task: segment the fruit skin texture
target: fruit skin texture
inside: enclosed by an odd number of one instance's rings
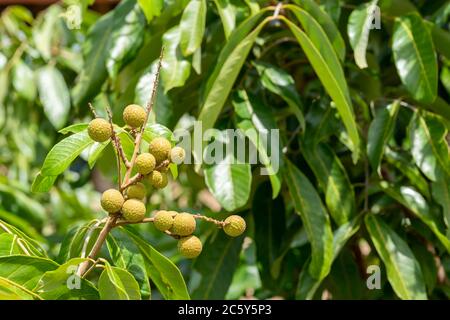
[[[196,225],[196,221],[194,217],[190,214],[186,213],[180,213],[175,216],[171,230],[171,232],[177,235],[182,236],[186,236],[190,235],[195,231]]]
[[[237,215],[232,215],[228,217],[225,220],[226,225],[223,228],[226,234],[230,235],[228,236],[236,237],[240,235],[244,232],[246,228],[246,224],[245,220],[241,217]]]
[[[176,164],[180,164],[184,161],[185,157],[185,151],[183,148],[179,147],[175,147],[171,149],[170,154],[170,159],[172,163]]]
[[[141,183],[137,183],[137,184],[131,186],[127,188],[127,195],[129,199],[135,199],[142,200],[146,195],[146,190],[145,186]]]
[[[110,213],[114,213],[120,211],[124,203],[124,198],[122,194],[117,190],[113,189],[109,189],[104,192],[103,193],[101,199],[101,205],[104,210]]]
[[[168,159],[171,149],[171,144],[166,138],[162,137],[157,137],[152,140],[149,145],[149,151],[155,158],[157,162],[158,163],[159,163],[167,159]]]
[[[127,106],[124,110],[123,114],[123,118],[126,124],[130,126],[130,127],[137,128],[141,127],[144,123],[145,122],[146,114],[145,110],[141,106],[134,104],[132,104]]]
[[[150,173],[154,170],[156,164],[156,160],[154,156],[152,154],[148,153],[143,153],[139,155],[138,155],[135,163],[137,171],[141,174],[146,175]]]
[[[88,128],[88,134],[92,140],[96,141],[97,142],[103,142],[107,140],[111,137],[112,133],[112,129],[110,123],[104,119],[100,118],[96,118],[89,123]]]
[[[191,235],[191,236],[184,237],[178,240],[178,251],[185,257],[189,259],[191,259],[195,258],[200,255],[200,254],[202,250],[202,244],[199,238],[195,236]]]
[[[163,232],[168,230],[172,227],[174,218],[173,217],[176,212],[172,211],[168,211],[162,210],[157,212],[154,218],[154,226],[159,230]]]
[[[150,184],[151,182],[152,186],[158,189],[160,189],[166,187],[168,183],[167,174],[163,172],[161,172],[154,170],[156,171],[152,171],[149,176]]]
[[[124,219],[131,222],[137,222],[141,221],[144,217],[146,212],[146,208],[143,202],[140,201],[135,199],[130,199],[125,201],[122,207],[121,211]]]

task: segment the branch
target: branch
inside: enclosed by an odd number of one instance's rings
[[[144,218],[143,220],[136,222],[132,222],[124,220],[120,220],[116,222],[114,227],[126,225],[133,224],[149,223],[154,221],[154,218],[152,217],[148,218]]]
[[[98,116],[92,104],[89,102],[88,105],[89,106],[90,110],[96,119]]]
[[[224,221],[222,221],[207,217],[200,214],[193,214],[194,218],[204,220],[208,222],[213,223],[222,228],[228,224]]]
[[[128,182],[124,183],[126,182],[123,183],[120,189],[121,192],[130,186],[140,181],[144,178],[144,175],[138,173],[129,179]]]
[[[155,101],[157,89],[159,81],[160,71],[162,66],[162,62],[164,50],[164,46],[161,51],[156,72],[154,81],[151,95],[146,107],[146,116],[143,124],[140,130],[137,134],[135,140],[135,146],[134,151],[132,157],[130,161],[130,166],[127,171],[125,175],[124,182],[128,182],[137,157],[139,151],[142,138],[144,132],[148,121],[149,115],[151,111]]]

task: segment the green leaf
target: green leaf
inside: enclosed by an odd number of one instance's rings
[[[122,1],[115,9],[104,15],[92,26],[88,33],[84,43],[83,52],[85,57],[85,61],[83,69],[72,92],[74,105],[85,108],[88,102],[93,100],[101,90],[104,83],[107,78],[108,74],[106,67],[106,61],[109,56],[112,34],[114,30],[121,27],[124,23],[125,17],[135,5],[135,1],[131,0]]]
[[[160,15],[164,5],[164,0],[137,0],[137,1],[140,6],[146,17],[148,22],[151,22],[153,18],[158,16]]]
[[[108,145],[109,145],[111,141],[109,140],[101,143],[97,142],[96,142],[92,145],[89,147],[88,154],[88,165],[91,170],[94,166],[96,162],[103,153],[103,152]]]
[[[164,85],[165,93],[167,93],[170,89],[184,85],[190,74],[190,62],[183,57],[179,45],[180,45],[181,31],[178,25],[164,33],[162,41],[165,49],[161,72],[161,78]]]
[[[347,32],[349,37],[350,43],[354,51],[354,55],[355,61],[358,67],[362,69],[368,67],[366,59],[366,52],[369,38],[369,34],[371,29],[374,17],[373,16],[373,9],[377,4],[378,0],[372,0],[371,2],[359,6],[354,10],[352,12],[349,18],[347,29]]]
[[[107,239],[107,247],[114,265],[127,270],[132,274],[137,281],[140,287],[140,291],[143,298],[150,296],[150,287],[149,278],[145,266],[144,258],[137,247],[132,240],[121,232],[113,232],[116,230],[113,230],[112,234],[110,233]]]
[[[444,172],[450,175],[450,163],[448,146],[446,141],[447,129],[440,117],[426,112],[420,114],[416,114],[412,120],[409,129],[411,144],[411,153],[416,164],[427,178],[435,182],[439,173]]]
[[[422,300],[427,298],[424,280],[420,266],[413,254],[407,243],[393,230],[379,218],[372,214],[365,217],[365,224],[372,241],[386,268],[387,276],[390,283],[394,291],[401,299],[410,300]]]
[[[236,21],[236,8],[232,5],[230,0],[214,0],[224,29],[225,37],[228,38],[233,30],[235,29]]]
[[[34,230],[30,232],[31,226],[27,225],[23,225],[24,222],[20,222],[18,217],[15,219],[9,219],[10,222],[16,224],[14,225],[19,226],[28,233],[23,232],[13,225],[9,224],[2,220],[0,220],[0,234],[6,233],[14,236],[21,240],[20,242],[28,253],[30,253],[35,256],[42,257],[47,257],[46,252],[41,246],[39,242],[29,236],[29,234],[35,235],[36,233],[40,238],[41,236]],[[5,212],[2,210],[0,210],[0,217],[3,219],[5,216]]]
[[[34,293],[30,290],[16,283],[5,278],[0,276],[0,297],[5,300],[31,300],[35,299],[42,300],[40,296]]]
[[[206,0],[191,0],[183,12],[180,23],[180,47],[184,56],[188,56],[194,53],[201,45],[202,40],[205,29],[207,7],[206,4]]]
[[[215,157],[212,157],[214,163],[206,166],[204,170],[205,176],[205,181],[209,189],[214,196],[226,211],[233,211],[245,205],[249,199],[252,177],[250,164],[237,158],[231,148],[233,136],[228,134],[230,132],[219,132],[215,141],[209,144],[205,152],[205,157],[215,152]],[[221,155],[221,160],[219,155],[225,146],[226,153]],[[242,137],[237,138],[242,140]]]
[[[295,3],[309,13],[320,25],[325,32],[335,51],[340,60],[344,61],[345,57],[346,47],[345,43],[337,26],[331,17],[313,0],[294,0],[294,4]],[[295,6],[288,5],[287,8],[291,8]]]
[[[392,136],[398,111],[400,107],[399,101],[396,101],[376,113],[375,117],[371,123],[368,131],[367,152],[368,158],[373,170],[376,170],[381,177],[380,165],[384,150]]]
[[[80,299],[91,300],[99,300],[99,295],[96,288],[88,281],[76,275],[76,271],[81,263],[88,260],[87,258],[74,258],[63,264],[54,270],[45,272],[45,273],[39,281],[33,291],[39,294],[42,298],[50,300]]]
[[[425,223],[436,236],[444,246],[449,253],[450,251],[450,241],[445,235],[442,231],[443,228],[437,223],[430,210],[429,206],[426,201],[421,194],[412,188],[408,186],[404,186],[398,187],[389,185],[385,182],[381,182],[380,185],[383,191],[392,198],[411,211],[424,223]]]
[[[163,137],[167,139],[172,142],[175,140],[175,139],[171,130],[160,124],[157,123],[153,124],[147,124],[147,125],[144,131],[143,138],[145,141],[150,142],[155,138],[158,137]]]
[[[355,233],[359,230],[361,222],[361,216],[356,216],[350,221],[345,224],[341,225],[334,233],[333,238],[333,255],[332,262],[336,259],[346,243]],[[313,298],[315,293],[319,287],[323,280],[318,280],[312,277],[308,271],[307,265],[310,264],[311,259],[308,259],[304,267],[300,273],[299,278],[296,294],[296,299],[302,300],[307,299],[309,300]]]
[[[413,98],[421,102],[430,103],[436,99],[437,93],[437,65],[436,56],[431,36],[422,19],[417,13],[413,13],[400,17],[396,18],[392,38],[392,48],[396,67],[401,80]]]
[[[222,50],[215,68],[208,81],[206,89],[205,99],[198,118],[202,125],[202,133],[213,127],[226,101],[236,79],[260,31],[270,20],[267,19],[260,23],[254,30],[250,32],[251,29],[258,20],[262,16],[263,12],[252,17],[241,25],[231,36],[224,48]],[[202,156],[196,152],[197,148],[193,147],[195,159],[198,159]]]
[[[120,229],[124,231],[133,240],[141,252],[145,260],[148,274],[155,285],[161,294],[166,299],[174,299],[183,300],[190,299],[183,277],[180,271],[171,261],[156,250],[144,240],[130,227],[124,227]]]
[[[335,222],[339,225],[346,223],[355,215],[355,198],[354,191],[344,167],[339,159],[332,149],[328,145],[321,143],[316,145],[310,141],[307,132],[304,138],[304,142],[302,145],[303,155],[314,173],[321,187],[325,194],[325,201],[331,215]]]
[[[299,43],[324,87],[335,103],[342,120],[347,130],[351,143],[351,147],[353,154],[353,161],[356,162],[359,156],[359,147],[360,141],[352,105],[344,73],[341,66],[338,58],[322,28],[307,12],[294,8],[291,9],[303,26],[305,32],[285,18],[281,17],[289,27]]]
[[[63,77],[59,70],[51,66],[47,66],[37,70],[37,83],[40,99],[47,117],[55,128],[60,130],[67,121],[68,114],[70,110],[70,97],[69,90]]]
[[[254,240],[256,244],[257,258],[260,273],[263,283],[270,287],[277,278],[272,271],[272,266],[281,253],[281,245],[286,232],[285,209],[284,201],[281,196],[277,197],[274,201],[270,198],[271,193],[268,183],[262,183],[255,192],[251,209],[254,220],[255,228]]]
[[[13,69],[13,73],[12,84],[18,95],[29,101],[33,101],[36,96],[36,86],[34,78],[34,74],[30,67],[26,63],[21,60],[19,60],[15,65]]]
[[[78,133],[87,129],[89,124],[87,123],[76,123],[78,124],[73,124],[59,130],[58,132],[62,134],[73,133]]]
[[[258,150],[260,162],[265,166],[266,172],[269,176],[270,181],[272,185],[272,198],[276,198],[281,188],[281,178],[277,173],[280,163],[277,163],[282,159],[274,159],[275,157],[270,158],[269,153],[275,155],[277,151],[275,150],[269,150],[269,138],[272,138],[273,133],[269,130],[277,129],[277,125],[270,110],[255,96],[249,96],[245,90],[240,90],[233,96],[233,105],[237,114],[243,120],[239,120],[238,125],[237,125]],[[281,153],[281,147],[277,152]]]
[[[39,172],[33,181],[31,188],[31,192],[35,193],[46,192],[50,191],[51,188],[56,180],[57,176],[45,176],[40,173],[42,172]]]
[[[323,279],[329,273],[332,261],[333,247],[333,236],[330,222],[328,214],[325,209],[319,196],[313,186],[300,170],[290,162],[286,160],[287,166],[285,177],[293,202],[296,211],[300,216],[303,222],[309,240],[311,244],[312,258],[309,268],[309,273],[316,279]]]
[[[244,237],[243,235],[237,238],[230,237],[220,230],[218,230],[209,237],[206,241],[202,253],[194,263],[194,267],[202,276],[201,280],[197,288],[193,291],[192,296],[195,299],[209,300],[212,299],[224,299],[232,280],[233,274],[237,267]]]
[[[116,267],[113,267],[106,263],[104,270],[100,276],[98,283],[98,287],[101,300],[139,300],[141,299],[138,282],[134,278],[127,270]]]
[[[252,62],[260,76],[260,80],[263,86],[270,91],[278,95],[284,99],[292,111],[296,116],[302,127],[305,128],[305,122],[302,110],[303,106],[302,102],[295,86],[295,82],[291,75],[285,71],[279,68],[277,68],[267,63],[259,62]]]
[[[145,18],[138,4],[136,4],[130,12],[128,12],[124,18],[124,22],[119,27],[115,28],[111,35],[109,54],[106,60],[106,66],[109,76],[113,79],[115,79],[118,73],[129,61],[135,57],[139,49],[142,45],[144,37],[145,22]]]
[[[30,290],[32,290],[37,284],[39,280],[45,272],[56,269],[58,265],[50,259],[32,256],[16,255],[0,257],[0,276],[18,284]]]
[[[21,244],[22,239],[20,239],[17,235],[6,233],[1,233],[0,236],[0,256],[4,256],[15,255],[19,254],[22,255],[30,255],[30,254],[26,248],[22,242]]]
[[[446,224],[447,228],[447,238],[450,238],[450,176],[443,174],[436,178],[438,179],[434,183],[433,181],[431,186],[432,192],[433,197],[438,204],[442,207],[444,220]]]
[[[76,157],[85,149],[89,146],[95,142],[88,136],[87,130],[72,135],[62,140],[53,147],[47,155],[45,159],[40,173],[44,176],[55,176],[60,174],[65,171]]]

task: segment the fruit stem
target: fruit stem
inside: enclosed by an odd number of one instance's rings
[[[120,139],[118,139],[117,135],[114,129],[112,115],[111,109],[108,107],[106,107],[106,113],[107,111],[109,121],[111,126],[112,132],[111,138],[113,142],[113,144],[116,150],[123,162],[126,168],[130,168],[130,163],[126,157],[125,153],[121,144]],[[119,176],[120,178],[120,174],[119,172]],[[120,166],[119,169],[120,171]]]

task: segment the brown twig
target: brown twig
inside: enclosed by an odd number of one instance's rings
[[[137,173],[139,174],[134,175],[133,177],[129,178],[128,182],[122,184],[121,188],[120,186],[120,191],[122,191],[129,187],[130,186],[137,183],[137,182],[141,181],[144,177],[144,175]]]
[[[218,220],[208,217],[198,214],[193,214],[194,218],[204,220],[208,222],[209,222],[213,223],[222,228],[227,224],[223,221]]]
[[[92,104],[89,102],[88,105],[90,109],[90,110],[95,118],[98,118],[98,116]]]
[[[124,220],[120,220],[116,222],[114,227],[126,225],[132,224],[136,224],[149,223],[154,221],[154,218],[152,217],[148,218],[144,218],[143,220],[136,222],[132,222]]]
[[[116,150],[124,164],[126,168],[129,168],[130,164],[130,163],[127,158],[123,149],[121,142],[116,133],[114,129],[112,117],[112,113],[109,107],[106,107],[106,111],[108,115],[108,117],[112,130],[112,134],[111,138],[114,144]]]

